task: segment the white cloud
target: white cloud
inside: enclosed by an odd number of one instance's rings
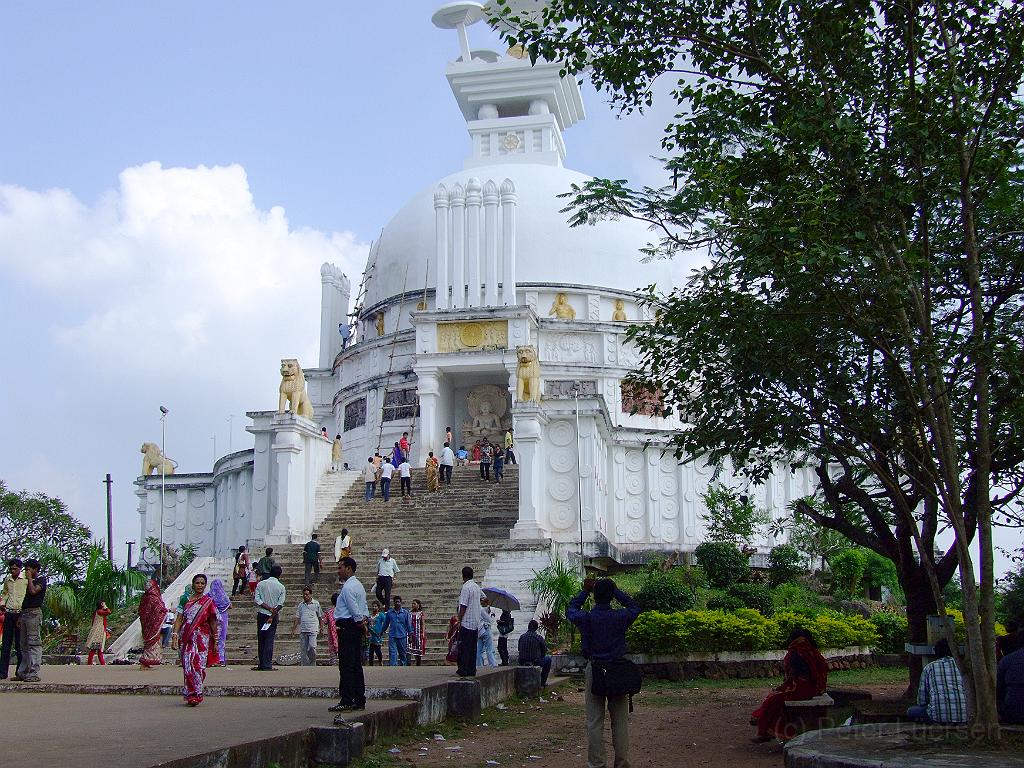
[[[252,360],[251,351],[266,350],[309,357],[317,344],[319,264],[332,260],[350,274],[358,275],[366,249],[352,234],[290,229],[283,208],[256,209],[243,167],[162,168],[157,162],[123,170],[118,188],[90,207],[63,189],[37,192],[7,185],[0,190],[0,265],[47,292],[74,293],[85,314],[53,329],[55,342],[96,362],[131,363],[151,372],[179,371],[182,365],[205,370],[207,364]]]
[[[0,441],[0,467],[9,486],[54,492],[52,465],[73,450],[80,489],[61,484],[59,492],[82,505],[72,511],[101,533],[103,473],[113,472],[120,492],[115,505],[121,525],[137,526],[130,489],[139,465],[138,444],[160,437],[156,406],[165,402],[173,411],[168,426],[168,451],[188,471],[209,471],[212,456],[210,435],[218,432],[220,453],[227,449],[225,416],[234,413],[234,449],[247,445],[244,411],[275,408],[280,357],[298,357],[305,367],[317,366],[321,263],[337,263],[357,285],[368,248],[351,233],[291,228],[283,208],[257,209],[243,167],[163,168],[158,162],[124,169],[116,187],[89,204],[65,189],[38,191],[0,184],[0,305],[0,313],[10,318],[4,332],[6,357],[31,361],[38,408],[5,408],[4,424],[18,440]],[[56,440],[69,442],[66,450],[55,447]]]

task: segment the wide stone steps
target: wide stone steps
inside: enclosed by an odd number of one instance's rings
[[[314,584],[314,594],[326,612],[330,610],[330,595],[338,588],[333,557],[334,539],[346,527],[353,537],[354,556],[361,566],[356,575],[367,589],[369,602],[373,602],[377,560],[383,547],[389,548],[400,569],[393,592],[402,596],[407,607],[414,598],[422,601],[427,618],[427,663],[441,663],[447,649],[445,633],[461,587],[461,568],[466,564],[474,568],[479,582],[496,551],[514,547],[509,540],[509,531],[518,519],[518,472],[515,466],[507,468],[503,484],[481,482],[477,467],[455,468],[452,486],[442,486],[441,492],[427,492],[423,470],[414,470],[412,498],[401,499],[397,474],[393,480],[391,501],[385,503],[380,496],[365,502],[363,483],[345,472],[332,479],[334,486],[348,488],[326,513],[328,492],[318,487],[317,516],[323,520],[317,530],[325,562],[319,583]],[[283,570],[282,580],[288,592],[279,623],[274,655],[279,656],[298,652],[298,639],[289,632],[303,584],[302,545],[298,544],[274,545],[274,557]],[[229,663],[252,663],[256,652],[256,610],[250,594],[232,599],[227,647]],[[327,662],[326,639],[322,633],[318,643],[321,664]]]

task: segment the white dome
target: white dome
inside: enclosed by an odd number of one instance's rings
[[[515,183],[518,199],[516,211],[516,283],[564,283],[630,291],[635,291],[653,283],[666,290],[672,287],[672,262],[661,259],[642,264],[640,249],[657,237],[644,223],[627,218],[573,228],[568,225],[569,214],[561,212],[570,199],[557,197],[592,177],[554,165],[505,163],[473,167],[450,175],[418,193],[384,228],[376,251],[376,267],[367,287],[364,306],[368,308],[401,292],[407,264],[406,292],[414,292],[424,287],[424,267],[430,261],[428,288],[436,287],[434,191],[440,183],[449,189],[474,177],[485,183],[489,179],[500,185],[507,177]]]

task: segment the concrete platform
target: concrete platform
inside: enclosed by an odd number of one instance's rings
[[[1012,743],[999,750],[977,749],[971,745],[966,729],[961,728],[907,724],[872,724],[808,732],[795,738],[786,744],[784,751],[786,768],[989,768],[1024,768],[1024,753],[1019,752],[1019,743]],[[1024,726],[1004,726],[1004,736],[1024,737]],[[957,738],[949,739],[951,731]]]
[[[538,690],[540,670],[536,668],[487,668],[470,681],[457,678],[450,667],[365,668],[369,699],[366,710],[336,718],[327,708],[337,699],[337,670],[325,667],[288,667],[272,672],[255,672],[247,668],[214,668],[208,671],[205,702],[197,708],[185,707],[180,695],[181,670],[172,666],[145,671],[136,666],[109,665],[104,667],[54,666],[41,669],[42,683],[3,682],[0,687],[0,721],[6,734],[35,734],[47,722],[45,738],[7,738],[2,759],[3,768],[37,768],[41,765],[77,765],[83,768],[121,766],[136,768],[194,768],[207,766],[280,764],[284,768],[305,768],[314,756],[343,754],[410,726],[438,722],[450,717],[473,720],[481,710],[513,695],[520,689]]]

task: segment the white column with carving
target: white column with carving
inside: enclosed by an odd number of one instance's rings
[[[464,189],[461,184],[456,183],[451,192],[450,199],[452,214],[452,298],[451,307],[456,309],[465,307],[465,206],[466,202]]]
[[[436,285],[435,304],[438,309],[445,309],[449,307],[448,275],[449,223],[449,194],[445,186],[441,183],[436,189],[434,195],[435,219],[435,243]]]
[[[467,182],[466,207],[466,250],[468,293],[466,306],[471,307],[481,306],[480,228],[481,190],[480,180],[472,176]]]
[[[516,188],[511,179],[506,178],[502,183],[500,190],[500,195],[502,214],[502,261],[503,265],[501,303],[505,305],[512,305],[516,303],[515,269],[516,257],[516,211],[517,199]]]
[[[498,215],[499,193],[498,187],[493,180],[489,180],[484,184],[482,200],[484,211],[483,261],[484,301],[484,306],[498,306],[499,267],[498,254]]]

